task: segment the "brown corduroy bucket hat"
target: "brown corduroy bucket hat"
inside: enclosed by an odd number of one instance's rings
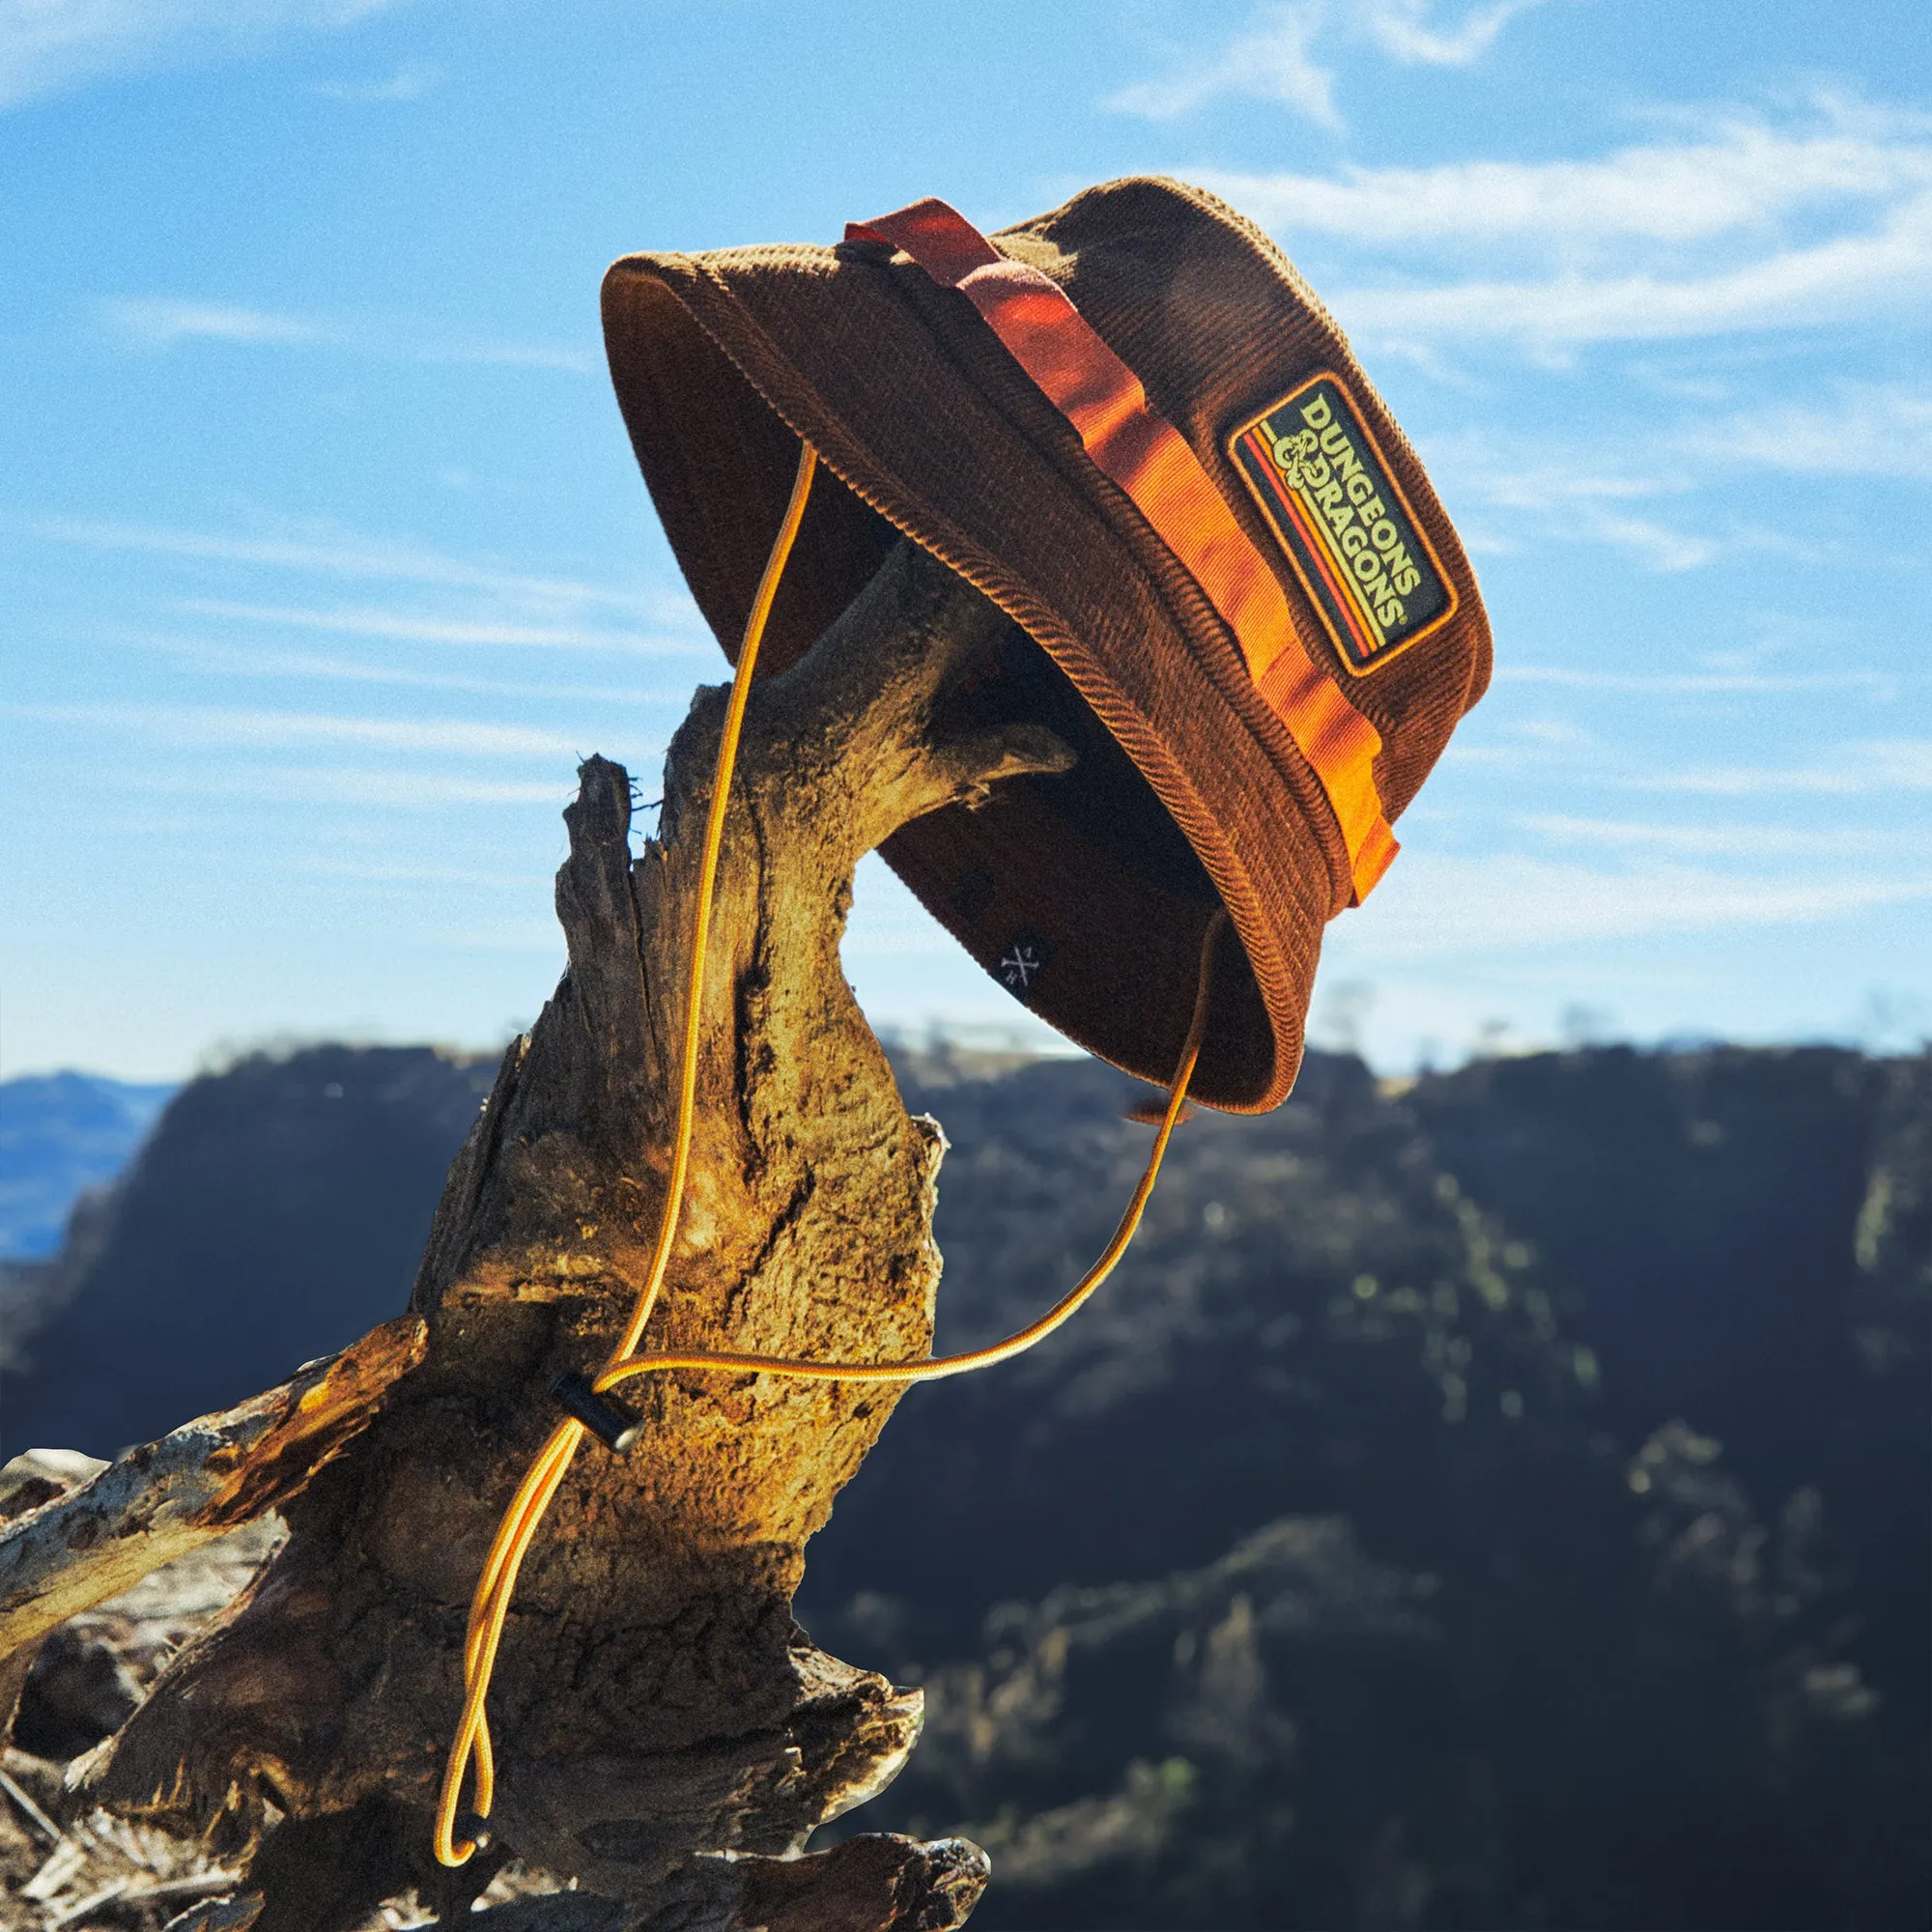
[[[1110,1062],[1164,1085],[1186,1034],[1204,934],[1224,903],[1242,946],[1220,948],[1211,1016],[1191,1092],[1207,1103],[1238,1112],[1271,1109],[1293,1087],[1323,925],[1372,888],[1397,849],[1388,832],[1490,676],[1489,629],[1467,559],[1415,456],[1328,315],[1268,238],[1210,195],[1172,181],[1129,178],[987,239],[937,201],[853,227],[839,246],[779,245],[621,259],[604,281],[605,334],[615,388],[644,477],[699,608],[728,652],[736,648],[806,439],[825,465],[765,634],[761,670],[792,664],[867,582],[901,532],[980,588],[1017,626],[982,701],[1051,724],[1081,754],[1068,775],[1008,781],[979,811],[951,807],[906,826],[883,849],[888,862],[981,965],[1044,1020]]]

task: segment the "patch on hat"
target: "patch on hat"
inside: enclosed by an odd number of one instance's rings
[[[1448,620],[1456,610],[1457,596],[1344,384],[1325,371],[1310,379],[1234,433],[1229,452],[1281,543],[1349,670],[1366,675]]]

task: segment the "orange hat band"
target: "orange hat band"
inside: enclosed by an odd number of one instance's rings
[[[933,281],[965,294],[1030,378],[1072,424],[1095,466],[1122,489],[1198,584],[1232,632],[1260,694],[1281,720],[1323,788],[1349,850],[1355,903],[1374,888],[1399,849],[1382,812],[1371,767],[1382,739],[1303,645],[1281,585],[1185,440],[1150,403],[1141,382],[1044,272],[1000,254],[984,237],[943,200],[927,199],[871,221],[847,225],[846,241],[875,241],[904,251]]]

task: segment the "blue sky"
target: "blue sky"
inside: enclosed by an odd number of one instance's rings
[[[584,0],[0,0],[0,635],[3,810],[0,1067],[174,1077],[224,1046],[285,1036],[495,1042],[542,1004],[561,960],[548,899],[577,755],[599,749],[650,779],[693,686],[720,672],[649,513],[602,370],[595,294],[607,261],[633,248],[837,237],[843,223],[936,191],[989,228],[1114,174],[1160,170],[1211,185],[1271,228],[1329,302],[1417,445],[1475,558],[1496,631],[1498,678],[1399,829],[1406,849],[1370,903],[1330,928],[1315,1037],[1363,1045],[1383,1067],[1572,1037],[1856,1038],[1896,1048],[1932,1032],[1932,7],[1907,0],[1821,8],[1789,0],[1291,0],[1291,4],[622,5]],[[852,980],[880,1023],[1029,1026],[871,861],[845,951]]]

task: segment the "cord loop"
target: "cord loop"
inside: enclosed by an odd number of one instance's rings
[[[637,1352],[662,1288],[681,1212],[693,1132],[702,992],[709,925],[730,781],[758,649],[782,572],[800,527],[817,459],[810,443],[803,443],[791,496],[747,623],[721,739],[698,874],[686,999],[677,1106],[665,1205],[650,1263],[632,1316],[611,1356],[593,1379],[570,1373],[555,1378],[551,1392],[567,1411],[524,1477],[497,1529],[472,1599],[465,1645],[465,1702],[446,1763],[435,1827],[435,1855],[444,1866],[462,1866],[489,1838],[485,1827],[495,1796],[495,1760],[484,1705],[521,1566],[586,1433],[594,1434],[615,1454],[624,1454],[641,1435],[642,1424],[608,1398],[609,1390],[638,1376],[671,1369],[722,1369],[818,1380],[860,1379],[895,1384],[941,1379],[1010,1359],[1061,1326],[1112,1272],[1139,1225],[1199,1057],[1209,1012],[1212,964],[1227,914],[1217,909],[1204,937],[1193,1016],[1150,1159],[1120,1224],[1098,1260],[1060,1302],[1028,1327],[991,1346],[952,1356],[895,1363],[835,1363],[721,1352]],[[472,1806],[458,1821],[463,1783],[474,1764]]]

